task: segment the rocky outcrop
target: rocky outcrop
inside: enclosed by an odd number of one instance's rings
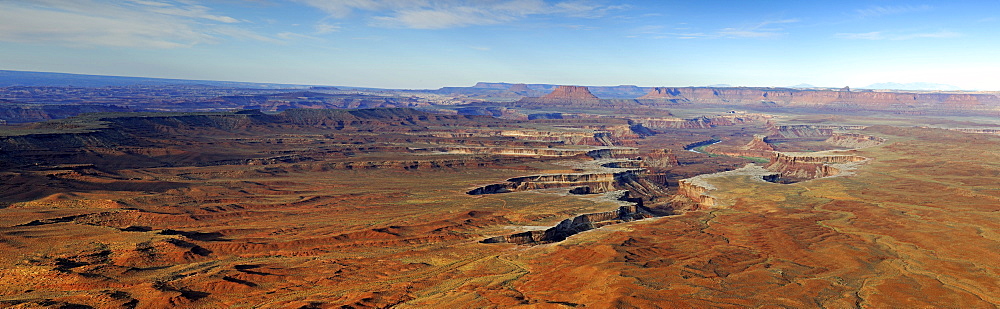
[[[730,126],[766,122],[773,117],[769,115],[761,114],[735,113],[728,114],[707,116],[687,119],[675,118],[666,118],[662,117],[658,118],[632,118],[633,121],[651,129],[668,129],[691,128],[709,128],[721,126]]]
[[[617,147],[615,148],[605,148],[594,150],[588,151],[586,155],[595,159],[623,158],[628,158],[633,157],[638,154],[638,150],[634,148],[622,147]]]
[[[719,145],[713,146],[707,151],[716,154],[731,156],[737,156],[763,158],[770,158],[775,150],[768,142],[765,135],[755,134],[752,140],[746,144],[738,147],[724,147]]]
[[[599,98],[591,93],[587,87],[579,86],[560,86],[550,93],[539,98],[542,100],[599,100]]]
[[[674,209],[683,209],[694,210],[710,208],[720,206],[720,201],[715,197],[710,194],[716,187],[710,183],[711,179],[724,177],[743,176],[747,176],[754,177],[763,181],[773,182],[778,180],[779,174],[768,170],[753,164],[748,164],[742,168],[730,171],[701,175],[685,179],[679,180],[677,193],[674,198],[675,204],[689,204],[682,206],[675,206]]]
[[[561,221],[558,225],[548,229],[522,232],[504,236],[493,237],[482,240],[481,243],[541,244],[561,241],[575,234],[609,225],[655,217],[665,215],[665,213],[656,213],[652,210],[643,206],[640,199],[630,198],[628,191],[621,191],[617,199],[621,201],[631,202],[632,205],[621,206],[616,210],[604,212],[585,214]]]
[[[661,112],[644,105],[638,101],[633,99],[600,99],[589,91],[588,87],[576,86],[559,86],[550,93],[540,97],[525,97],[513,102],[503,103],[494,103],[510,107],[534,109],[547,109],[557,107],[590,108],[611,109],[628,109],[634,112],[636,109],[649,110],[653,113]]]
[[[755,134],[752,141],[747,144],[743,148],[747,150],[764,151],[776,151],[766,140],[766,135]]]
[[[13,102],[0,102],[0,120],[0,124],[12,123],[23,123],[65,118],[85,113],[114,112],[132,112],[137,109],[130,107],[104,104],[8,104]]]
[[[711,191],[717,189],[709,184],[695,181],[690,179],[683,179],[678,182],[677,194],[685,197],[698,206],[691,210],[710,208],[716,206],[716,199],[712,196],[708,194]]]
[[[850,148],[863,148],[876,146],[885,142],[885,139],[868,135],[853,133],[833,133],[825,142],[838,146]]]
[[[316,164],[302,164],[295,167],[297,167],[315,170],[361,170],[380,169],[403,170],[421,170],[451,168],[470,168],[498,166],[503,164],[518,163],[525,161],[515,157],[499,157],[475,157],[456,159],[403,160],[359,161],[346,161]],[[268,165],[267,161],[262,162],[254,160],[250,160],[246,165]],[[276,163],[286,163],[280,161]]]
[[[675,155],[672,150],[668,149],[662,149],[653,151],[644,154],[643,159],[643,163],[647,166],[651,168],[668,168],[673,167],[680,166],[680,163]]]
[[[958,113],[981,112],[1000,112],[1000,97],[994,94],[978,93],[923,93],[829,90],[742,87],[732,88],[700,87],[684,87],[678,88],[662,87],[653,89],[646,95],[638,99],[642,101],[657,101],[674,104],[679,103],[726,105],[746,105],[788,107],[802,107],[844,110],[868,110],[909,112],[946,111]]]
[[[501,147],[440,147],[442,148],[431,149],[449,153],[462,154],[487,154],[513,156],[528,156],[551,157],[569,157],[583,155],[587,155],[590,151],[583,149],[567,149],[545,148],[523,148]]]
[[[554,188],[576,187],[585,186],[590,188],[588,192],[595,193],[601,193],[633,187],[646,189],[644,184],[636,185],[638,176],[644,173],[644,169],[632,169],[621,172],[605,173],[554,174],[538,175],[510,178],[504,183],[487,185],[468,191],[467,194],[472,195],[494,194],[532,190]]]
[[[482,115],[495,117],[503,119],[520,120],[527,120],[529,119],[528,115],[520,112],[514,109],[504,107],[488,106],[478,106],[474,107],[465,107],[457,109],[457,114],[462,115]]]
[[[774,137],[790,138],[811,137],[827,137],[832,136],[836,132],[856,130],[862,130],[868,127],[867,126],[859,125],[776,125],[770,124],[768,127],[768,135]]]
[[[957,128],[953,129],[948,129],[950,130],[962,132],[964,133],[983,134],[1000,135],[1000,129],[992,129],[972,128]]]
[[[459,130],[444,132],[437,132],[429,133],[437,137],[448,138],[481,137],[508,137],[523,141],[552,142],[559,142],[570,145],[609,146],[629,146],[637,144],[636,139],[642,138],[651,133],[640,125],[633,125],[622,119],[601,119],[605,122],[612,122],[612,124],[596,125],[583,122],[574,122],[570,120],[538,120],[533,122],[553,121],[544,123],[564,124],[573,128],[572,130],[549,131],[525,129],[487,130]],[[618,121],[622,124],[614,124]]]
[[[307,91],[257,95],[225,96],[216,99],[222,105],[229,105],[237,108],[252,109],[258,109],[266,111],[280,111],[297,108],[314,109],[323,109],[336,108],[343,109],[376,108],[420,107],[431,105],[412,97],[381,96],[354,94],[335,94]]]
[[[839,155],[816,153],[802,153],[796,154],[776,152],[770,163],[765,167],[771,171],[780,173],[782,177],[792,180],[805,180],[839,175],[854,165],[850,164],[868,160],[864,157],[849,155]]]

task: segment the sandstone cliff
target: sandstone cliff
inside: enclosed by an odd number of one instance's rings
[[[730,146],[722,146],[718,145],[712,146],[706,150],[711,153],[732,156],[739,156],[763,158],[770,158],[775,150],[766,140],[766,135],[755,134],[751,141],[744,145],[736,147]]]
[[[868,159],[864,157],[849,155],[840,155],[809,153],[795,154],[775,152],[774,156],[766,167],[769,170],[779,173],[785,178],[792,180],[803,180],[840,175],[846,168],[853,167],[849,163],[861,162]]]
[[[795,138],[802,137],[828,137],[833,135],[835,131],[864,130],[867,126],[860,125],[780,125],[768,124],[768,135],[775,137]]]
[[[664,117],[632,118],[633,121],[651,129],[666,129],[689,128],[708,128],[722,126],[730,126],[754,123],[765,123],[772,118],[772,116],[763,114],[741,113],[727,114],[684,119],[673,117]]]
[[[904,112],[945,111],[960,113],[979,112],[1000,113],[1000,97],[994,94],[940,93],[921,93],[853,91],[815,90],[779,88],[752,88],[748,87],[730,88],[698,87],[682,87],[678,88],[660,87],[652,90],[637,100],[654,102],[728,105],[758,105],[765,106],[814,107],[828,109],[896,111]]]
[[[753,164],[749,164],[741,168],[735,170],[701,175],[690,178],[680,180],[677,192],[673,199],[674,209],[682,209],[693,210],[710,208],[720,206],[720,201],[715,197],[711,195],[711,191],[718,189],[711,183],[712,179],[725,177],[746,176],[753,177],[763,181],[776,181],[779,175],[774,172]]]
[[[543,230],[538,230],[516,233],[510,235],[493,237],[480,241],[484,243],[541,244],[561,241],[572,235],[604,226],[655,217],[667,214],[668,213],[656,213],[652,210],[643,206],[641,199],[630,198],[629,191],[621,191],[610,193],[617,195],[616,199],[631,204],[622,206],[615,210],[604,212],[585,214],[561,221],[557,226]]]
[[[825,142],[842,147],[855,148],[863,148],[876,146],[885,142],[885,139],[868,135],[853,133],[833,133]]]

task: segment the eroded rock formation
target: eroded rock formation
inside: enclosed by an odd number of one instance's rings
[[[665,213],[655,213],[650,209],[642,206],[642,199],[629,198],[629,191],[619,191],[617,199],[632,204],[621,206],[615,210],[604,212],[585,214],[561,221],[558,225],[547,229],[522,232],[504,236],[498,236],[485,239],[480,242],[485,243],[541,244],[561,241],[575,234],[609,225],[655,217],[663,215]]]
[[[867,126],[857,125],[772,125],[774,124],[768,126],[768,136],[791,138],[808,137],[827,137],[832,136],[835,132],[857,130],[862,130],[868,127]]]
[[[751,141],[744,145],[736,147],[725,147],[718,145],[710,147],[709,152],[723,155],[762,158],[770,158],[775,150],[766,140],[767,136],[760,134],[755,134]]]
[[[691,128],[708,128],[722,126],[730,126],[757,123],[765,123],[770,120],[772,116],[763,114],[743,113],[734,113],[710,116],[704,116],[695,118],[685,119],[673,117],[643,118],[632,118],[632,120],[645,126],[652,129],[668,129]]]
[[[709,193],[717,188],[709,182],[714,178],[746,176],[753,177],[765,181],[773,182],[778,179],[779,174],[756,165],[752,164],[748,164],[742,168],[735,170],[702,175],[680,180],[678,184],[678,189],[673,201],[675,209],[697,210],[719,206],[719,201],[713,196]]]
[[[643,163],[647,166],[653,168],[664,168],[675,167],[680,165],[680,163],[675,155],[672,150],[668,149],[660,149],[662,150],[652,151],[644,154]]]
[[[853,148],[863,148],[876,146],[885,142],[885,139],[878,137],[855,133],[833,133],[825,142],[842,147]]]
[[[846,169],[852,165],[848,164],[867,160],[867,158],[859,156],[809,153],[800,153],[796,154],[776,152],[770,163],[766,167],[768,170],[780,173],[783,177],[796,180],[802,180],[833,176],[841,174]]]
[[[539,98],[543,100],[599,100],[599,98],[591,93],[587,87],[581,86],[560,86],[550,93]]]
[[[648,94],[637,99],[641,101],[660,101],[672,103],[684,103],[726,105],[746,105],[790,107],[802,107],[847,110],[868,110],[893,111],[907,113],[918,113],[930,111],[946,111],[956,113],[982,112],[995,113],[1000,112],[1000,97],[994,94],[979,93],[975,94],[961,93],[917,93],[862,91],[809,90],[803,89],[742,87],[734,88],[694,87],[682,87],[676,88],[663,87],[652,89]]]
[[[553,174],[518,177],[508,179],[506,183],[493,184],[474,189],[466,193],[472,195],[493,194],[542,189],[586,186],[590,188],[588,192],[595,193],[602,193],[632,187],[644,191],[649,191],[646,184],[640,183],[637,177],[646,172],[644,169],[632,169],[619,172],[597,173],[565,174]]]

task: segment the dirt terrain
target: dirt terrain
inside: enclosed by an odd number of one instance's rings
[[[0,306],[16,308],[398,308],[513,307],[557,308],[754,307],[777,308],[996,308],[1000,302],[997,254],[1000,250],[1000,136],[925,127],[929,125],[984,129],[996,125],[973,118],[898,118],[895,114],[827,117],[777,111],[718,113],[647,106],[606,105],[583,88],[563,88],[566,96],[494,105],[525,115],[551,111],[578,116],[511,119],[399,109],[310,110],[100,114],[4,128],[0,140],[0,254]],[[566,109],[578,99],[586,104]]]

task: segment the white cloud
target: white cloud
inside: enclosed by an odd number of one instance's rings
[[[208,13],[209,8],[198,5],[192,5],[184,7],[168,6],[149,9],[150,12],[160,13],[161,14],[210,20],[225,23],[237,23],[241,21],[228,16],[213,15]]]
[[[578,0],[553,2],[544,0],[376,0],[296,0],[302,3],[318,8],[334,17],[345,17],[356,11],[366,11],[375,14],[371,19],[371,25],[386,27],[398,27],[420,29],[436,29],[507,23],[523,19],[533,15],[559,15],[580,18],[597,18],[605,16],[610,11],[626,9],[627,6],[618,5],[612,6],[595,4],[591,1]]]
[[[888,15],[904,14],[914,12],[927,11],[933,9],[930,5],[904,5],[902,6],[873,6],[863,9],[856,10],[859,16],[864,18],[877,17]]]
[[[320,22],[315,25],[316,34],[326,34],[328,33],[337,32],[341,30],[341,26],[337,25],[329,24],[324,22]]]
[[[212,14],[209,8],[190,0],[168,1],[137,0],[125,1],[69,0],[16,0],[12,1],[0,1],[0,41],[39,43],[51,43],[74,46],[102,46],[156,48],[169,48],[188,47],[199,44],[218,42],[224,37],[274,42],[278,40],[229,25],[241,22],[233,17]]]
[[[851,39],[874,40],[880,40],[885,39],[885,35],[881,32],[875,31],[876,32],[858,33],[838,33],[834,35],[837,37],[847,39]]]
[[[885,32],[881,31],[862,33],[839,33],[835,34],[835,37],[846,39],[867,40],[905,40],[925,38],[950,38],[961,37],[962,33],[944,30],[934,32],[912,33]]]
[[[765,21],[748,27],[730,28],[724,28],[717,32],[720,37],[737,38],[763,38],[780,36],[785,34],[783,28],[774,26],[773,25],[796,23],[801,20],[796,19],[786,19],[782,20],[775,20]]]
[[[355,10],[379,11],[383,10],[416,8],[428,5],[430,1],[420,0],[297,0],[297,1],[313,7],[318,8],[336,17],[345,17]]]
[[[683,39],[687,40],[694,39],[742,38],[764,38],[779,37],[785,35],[784,28],[779,25],[797,23],[801,21],[798,19],[783,19],[779,20],[767,20],[758,23],[740,27],[731,27],[725,28],[712,32],[704,32],[698,31],[697,27],[687,27],[687,23],[680,23],[676,24],[686,27],[671,27],[660,25],[649,25],[640,27],[633,29],[633,32],[655,39]],[[628,36],[631,37],[639,37],[639,35]],[[668,29],[672,31],[664,31]]]

